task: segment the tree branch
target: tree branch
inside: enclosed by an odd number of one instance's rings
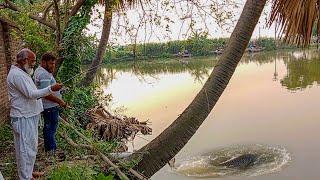
[[[112,162],[109,158],[92,146],[91,145],[79,144],[75,143],[72,139],[68,137],[69,136],[65,134],[67,133],[60,133],[61,136],[72,146],[76,147],[80,148],[79,147],[91,150],[95,152],[106,162],[115,169],[115,170],[121,179],[129,180],[129,179],[120,169],[117,165]]]
[[[72,8],[70,12],[70,16],[74,16],[79,10],[83,4],[84,4],[85,0],[78,0],[77,2]]]
[[[44,10],[42,18],[44,20],[46,20],[46,17],[48,13],[50,8],[52,7],[54,3],[53,2],[49,4]]]
[[[90,139],[89,139],[80,132],[72,125],[62,118],[58,119],[65,125],[69,127],[70,128],[75,131],[76,134],[84,140],[89,143],[92,143]]]
[[[38,22],[47,26],[54,30],[56,30],[56,29],[55,25],[42,19],[43,18],[33,15],[27,15],[32,19],[38,21]],[[6,4],[5,7],[6,7],[14,11],[21,12],[19,13],[23,12],[14,4],[8,0],[5,0]]]
[[[64,21],[64,27],[66,27],[69,19],[70,14],[69,9],[70,4],[70,0],[66,0],[65,4],[65,8],[64,12],[65,10]]]
[[[4,9],[8,7],[7,6],[5,3],[0,3],[0,9]]]
[[[8,24],[8,25],[17,29],[20,30],[18,25],[13,22],[2,17],[0,17],[0,21],[2,21]]]
[[[75,142],[66,135],[67,134],[60,133],[61,136],[64,137],[67,142],[71,145],[75,147],[80,147],[92,150],[97,153],[100,157],[110,165],[112,166],[113,163],[112,162],[108,157],[92,146],[90,145],[83,144],[79,144],[73,143]],[[87,142],[87,143],[92,144],[92,141],[85,136],[80,132],[72,125],[66,121],[62,118],[60,118],[60,121],[65,125],[72,129],[77,135]],[[131,168],[127,169],[140,180],[146,180],[147,178],[143,176],[143,175],[136,171]],[[119,173],[122,171],[118,170],[120,171]],[[114,168],[116,169],[115,166]]]
[[[57,50],[59,51],[60,50],[59,46],[60,47],[61,34],[60,21],[60,16],[59,7],[57,1],[58,0],[54,0],[54,10],[55,14],[56,28],[57,33],[56,34],[56,39],[55,41]]]
[[[60,137],[61,135],[68,143],[69,144],[74,147],[79,148],[83,148],[91,150],[94,150],[91,148],[93,148],[92,146],[84,144],[78,144],[76,143],[69,137],[64,133],[60,133]]]

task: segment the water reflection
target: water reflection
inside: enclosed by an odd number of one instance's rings
[[[288,89],[293,91],[298,90],[302,90],[315,84],[319,85],[320,81],[320,62],[319,55],[318,53],[304,52],[300,55],[296,57],[298,58],[294,59],[289,60],[291,61],[286,61],[284,62],[287,68],[287,73],[285,77],[281,79],[281,85],[286,87]]]
[[[152,77],[153,79],[158,80],[157,74],[168,74],[189,73],[194,79],[194,81],[202,83],[206,80],[217,61],[216,57],[209,57],[211,58],[185,59],[180,60],[176,59],[172,60],[140,62],[130,62],[109,64],[105,66],[97,73],[96,80],[97,83],[103,86],[108,86],[119,75],[124,72],[130,73],[138,78],[140,82],[148,83],[146,76]],[[240,63],[241,64],[245,64],[254,63],[258,65],[262,65],[268,63],[274,63],[274,72],[272,78],[273,81],[278,81],[277,62],[284,62],[287,69],[287,72],[285,76],[280,78],[281,85],[292,91],[302,90],[314,84],[320,84],[320,58],[317,50],[288,50],[286,51],[261,53],[245,54]]]
[[[190,157],[195,157],[220,147],[226,147],[236,144],[266,144],[273,147],[280,145],[292,153],[292,160],[289,167],[277,173],[265,176],[258,176],[254,179],[265,180],[275,179],[279,180],[304,179],[318,179],[318,168],[320,164],[319,156],[320,144],[316,141],[320,136],[318,129],[320,116],[318,112],[320,94],[318,85],[305,90],[305,86],[302,82],[309,84],[318,84],[320,76],[316,71],[320,60],[317,50],[298,51],[288,50],[288,51],[248,54],[244,56],[224,93],[212,112],[186,146],[176,157],[177,162],[182,162]],[[132,149],[138,149],[157,136],[176,119],[179,114],[185,109],[201,88],[217,61],[212,58],[204,58],[187,61],[170,60],[161,62],[148,62],[112,64],[102,68],[97,78],[101,83],[106,93],[112,93],[116,104],[127,108],[125,115],[136,117],[141,120],[148,120],[152,121],[153,134],[142,139],[136,138]],[[165,167],[151,178],[154,179],[168,179],[183,180],[190,177],[182,176],[171,172],[169,167]],[[297,93],[291,93],[291,91],[297,91],[297,87],[304,90]],[[248,177],[236,177],[240,180],[246,180]],[[232,179],[232,177],[224,177],[224,179]]]
[[[142,82],[146,82],[145,76],[149,76],[155,79],[158,79],[157,75],[162,74],[175,74],[187,72],[193,77],[194,77],[194,81],[203,82],[209,75],[217,60],[214,56],[209,58],[187,59],[178,60],[180,59],[157,61],[151,61],[143,62],[145,61],[118,63],[109,64],[101,68],[96,77],[96,82],[101,85],[106,86],[112,82],[116,78],[118,74],[123,72],[130,73],[138,78]]]

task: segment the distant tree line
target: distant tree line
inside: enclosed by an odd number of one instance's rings
[[[122,61],[159,59],[163,59],[176,57],[179,52],[184,52],[186,49],[193,56],[206,56],[217,55],[215,51],[224,49],[229,39],[227,38],[217,38],[211,39],[204,35],[198,34],[191,37],[186,40],[180,40],[170,41],[162,43],[153,43],[137,44],[135,48],[133,44],[122,46],[113,46],[108,48],[106,53],[104,56],[104,62],[109,62]],[[250,41],[249,45],[253,44],[258,47],[263,49],[265,51],[270,51],[278,49],[296,48],[298,46],[286,44],[280,41],[280,40],[276,43],[274,38],[268,38],[264,37],[256,39]],[[91,44],[88,39],[88,43],[84,43],[83,52],[82,58],[84,59],[84,63],[86,64],[90,63],[94,56],[94,53],[97,47],[98,46]]]

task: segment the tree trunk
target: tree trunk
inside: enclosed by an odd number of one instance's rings
[[[137,57],[136,52],[136,48],[137,44],[136,46],[136,40],[133,45],[133,55],[134,61],[135,61]]]
[[[55,68],[53,74],[55,76],[56,76],[63,62],[63,57],[61,55],[61,51],[58,51],[57,49],[57,56],[58,54],[56,61]]]
[[[176,120],[156,138],[138,151],[139,152],[149,152],[141,154],[136,153],[130,157],[136,159],[140,159],[139,163],[134,168],[148,177],[150,177],[158,171],[181,150],[194,134],[209,114],[223,92],[232,76],[246,48],[263,9],[266,3],[266,0],[247,0],[239,20],[231,36],[230,40],[226,49],[203,87],[192,102]]]
[[[58,56],[55,69],[53,74],[54,74],[55,77],[63,61],[62,57],[60,56],[61,54],[61,45],[60,47],[61,41],[61,32],[60,19],[60,15],[59,8],[57,0],[54,0],[54,9],[55,19],[56,29],[55,34],[56,32],[55,42],[55,46],[57,53]]]
[[[92,83],[97,72],[101,64],[106,50],[107,44],[109,38],[111,26],[112,18],[112,11],[111,4],[110,0],[106,0],[105,2],[105,6],[104,19],[102,33],[98,48],[98,49],[90,67],[85,76],[85,78],[81,80],[80,86],[88,86]]]

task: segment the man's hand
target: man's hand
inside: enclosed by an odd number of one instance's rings
[[[59,104],[60,107],[64,108],[68,108],[67,102],[66,104],[62,99],[61,102]]]
[[[52,91],[60,91],[58,90],[62,89],[63,85],[61,83],[57,83],[51,86],[51,88]]]

